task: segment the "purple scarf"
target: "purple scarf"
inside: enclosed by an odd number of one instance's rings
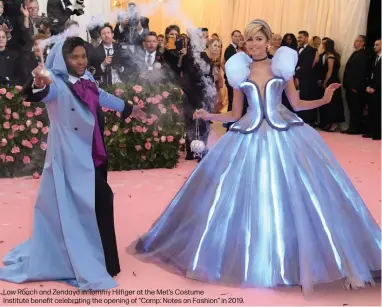
[[[84,79],[80,79],[73,85],[73,89],[82,101],[87,104],[89,109],[94,117],[95,123],[93,135],[92,152],[92,156],[95,167],[96,167],[104,163],[107,159],[106,151],[104,145],[99,125],[97,113],[97,109],[99,105],[99,94],[98,89],[95,83],[89,80]]]

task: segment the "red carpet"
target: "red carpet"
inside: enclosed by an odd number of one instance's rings
[[[70,296],[53,292],[54,289],[67,290],[75,290],[65,284],[54,282],[34,283],[19,285],[0,282],[0,305],[7,305],[5,299],[29,299],[28,305],[44,305],[42,300],[32,304],[31,299],[51,298],[46,303],[65,306],[65,302],[76,303],[74,299],[80,299],[79,304],[84,305],[146,305],[166,304],[171,305],[208,305],[209,300],[218,299],[215,305],[229,305],[228,300],[237,306],[260,305],[287,305],[291,306],[332,305],[369,305],[381,306],[381,293],[379,284],[374,287],[355,291],[346,291],[339,285],[328,285],[320,287],[309,297],[304,298],[299,288],[277,290],[259,289],[240,289],[209,285],[171,274],[153,265],[140,262],[125,252],[126,247],[140,235],[144,233],[161,213],[195,166],[195,162],[186,162],[182,161],[177,169],[169,170],[157,170],[122,172],[110,173],[110,183],[115,195],[115,211],[116,227],[122,271],[116,279],[119,284],[120,293],[109,296],[107,292],[94,295]],[[361,194],[379,225],[381,213],[380,142],[353,136],[323,133],[323,137],[333,151]],[[40,180],[27,178],[18,179],[0,179],[0,258],[4,256],[9,249],[26,239],[31,234],[33,207]],[[175,289],[205,291],[201,294],[185,295],[164,293],[169,289],[175,291]],[[21,293],[6,295],[2,292],[16,289],[37,290],[36,294]],[[215,129],[211,139],[217,138],[222,129]],[[151,294],[161,289],[165,291],[160,294]],[[127,290],[135,290],[134,294],[128,295]],[[143,290],[143,294],[139,294],[138,290]]]

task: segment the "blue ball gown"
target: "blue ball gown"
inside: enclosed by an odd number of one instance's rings
[[[381,231],[350,180],[318,133],[282,105],[282,94],[287,82],[293,75],[297,59],[296,52],[283,46],[276,53],[271,66],[274,77],[267,82],[263,98],[257,85],[249,79],[251,59],[245,53],[238,53],[226,63],[226,72],[231,85],[242,90],[248,99],[249,106],[247,114],[230,128],[196,168],[164,212],[148,232],[130,246],[136,256],[145,261],[154,262],[192,279],[241,287],[275,287],[283,285],[298,285],[311,290],[315,284],[326,283],[342,279],[353,287],[360,287],[373,282],[373,273],[381,270]]]

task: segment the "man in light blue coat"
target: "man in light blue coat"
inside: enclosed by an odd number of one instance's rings
[[[4,267],[0,268],[0,280],[18,283],[48,280],[64,281],[83,290],[101,290],[116,287],[116,283],[112,277],[120,272],[114,227],[113,210],[113,193],[107,182],[107,155],[103,139],[104,118],[101,107],[117,110],[123,119],[129,116],[142,119],[146,116],[141,110],[108,93],[97,87],[91,75],[86,71],[87,57],[84,41],[76,36],[56,44],[47,59],[45,72],[41,65],[34,70],[34,81],[25,91],[28,100],[33,102],[40,101],[45,102],[50,121],[47,153],[40,187],[35,207],[33,232],[30,238],[10,251],[4,258]]]

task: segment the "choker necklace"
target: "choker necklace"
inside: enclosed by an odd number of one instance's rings
[[[256,59],[252,58],[253,61],[256,62],[264,61],[264,60],[268,59],[268,55],[267,54],[264,58],[260,59]]]

